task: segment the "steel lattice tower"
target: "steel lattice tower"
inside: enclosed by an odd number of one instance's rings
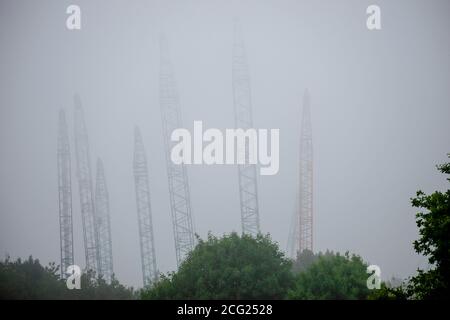
[[[65,116],[65,112],[61,109],[59,113],[59,123],[58,128],[57,151],[58,179],[59,205],[60,238],[61,275],[61,278],[66,278],[66,272],[69,265],[74,265],[73,236],[72,207],[71,173],[71,160],[70,149],[67,126]]]
[[[176,144],[170,140],[172,131],[182,127],[181,120],[179,102],[176,86],[169,55],[167,42],[164,37],[160,37],[160,104],[163,128],[163,137],[165,145],[165,153],[166,157],[171,211],[173,227],[177,265],[179,266],[186,255],[193,249],[195,244],[193,219],[191,210],[189,184],[186,168],[184,164],[179,165],[172,162],[170,156],[171,149]]]
[[[147,159],[140,131],[138,127],[135,127],[134,138],[134,161],[133,165],[135,182],[136,201],[137,209],[140,244],[143,281],[144,286],[149,286],[157,280],[157,271],[152,219],[148,172]]]
[[[312,133],[310,114],[310,99],[308,91],[305,91],[303,102],[303,109],[300,140],[299,187],[298,210],[298,234],[297,238],[298,242],[298,251],[301,252],[306,249],[313,251],[313,156]]]
[[[113,275],[113,262],[112,249],[111,230],[110,217],[109,198],[106,181],[103,164],[100,158],[97,162],[96,188],[95,197],[96,226],[98,234],[98,272],[107,283],[111,283]]]
[[[244,43],[242,38],[242,34],[239,22],[235,19],[234,30],[233,61],[232,64],[232,81],[235,119],[235,127],[245,130],[253,127],[250,79]],[[256,170],[256,166],[249,163],[249,158],[248,145],[246,145],[245,156],[245,164],[238,164],[238,170],[242,233],[256,235],[260,232],[259,221],[258,194],[257,189]]]
[[[299,235],[299,222],[298,224],[299,218],[299,212],[298,207],[299,209],[298,200],[298,186],[297,186],[295,198],[296,198],[296,201],[295,208],[292,215],[289,229],[287,247],[286,251],[287,251],[288,256],[294,259],[296,258],[296,255],[298,251]]]
[[[80,98],[76,94],[74,98],[75,108],[75,143],[77,166],[77,176],[79,188],[81,213],[82,218],[86,265],[86,270],[91,270],[97,273],[98,269],[98,261],[97,250],[98,236],[96,228],[93,189],[90,160],[88,137]]]

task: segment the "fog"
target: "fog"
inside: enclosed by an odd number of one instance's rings
[[[450,1],[281,0],[225,1],[206,0],[174,1],[24,1],[0,0],[0,252],[1,256],[26,257],[31,254],[45,264],[52,261],[59,263],[58,189],[56,152],[58,109],[65,108],[71,144],[75,264],[85,266],[73,135],[73,94],[78,93],[82,99],[89,140],[93,173],[97,156],[102,158],[109,189],[114,270],[118,279],[128,285],[141,286],[142,280],[133,171],[133,132],[135,124],[140,127],[147,152],[158,271],[165,272],[175,270],[176,266],[159,100],[159,35],[163,32],[168,42],[179,94],[183,126],[192,131],[194,120],[203,121],[204,128],[234,128],[231,68],[234,18],[240,18],[250,71],[254,128],[280,129],[280,165],[278,175],[258,176],[261,232],[268,233],[285,250],[296,192],[302,95],[306,88],[310,91],[314,154],[314,249],[357,253],[369,262],[380,266],[383,278],[410,276],[419,267],[426,268],[426,259],[415,254],[412,243],[418,235],[410,200],[418,189],[428,192],[448,187],[448,183],[434,166],[447,160],[446,153],[450,151],[450,36]],[[241,230],[237,166],[232,165],[187,165],[196,234],[204,237],[210,232],[217,235]],[[374,2],[381,7],[382,30],[369,31],[366,26],[366,7]],[[68,31],[66,8],[71,4],[79,4],[82,14],[82,30]]]

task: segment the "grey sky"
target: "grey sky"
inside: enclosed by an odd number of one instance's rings
[[[44,262],[59,261],[59,239],[56,152],[58,108],[65,108],[71,137],[72,169],[76,169],[73,136],[73,93],[78,92],[82,98],[89,135],[92,169],[98,156],[103,159],[110,197],[114,268],[118,279],[130,285],[141,286],[141,271],[132,165],[134,124],[140,126],[148,154],[157,261],[160,272],[175,270],[175,254],[170,214],[158,92],[159,53],[158,36],[163,30],[168,38],[180,98],[184,126],[192,130],[193,120],[202,120],[205,127],[224,129],[233,127],[231,68],[233,17],[239,17],[243,28],[251,77],[254,123],[257,128],[280,128],[280,171],[276,176],[258,176],[261,228],[285,248],[295,197],[301,99],[305,87],[310,90],[314,151],[315,250],[350,251],[381,267],[383,277],[410,275],[426,261],[413,252],[412,241],[418,236],[409,200],[418,188],[428,192],[449,187],[433,165],[445,161],[450,148],[450,20],[450,2],[445,0],[422,1],[322,1],[257,1],[22,1],[0,0],[0,254],[25,257],[31,254]],[[203,237],[210,231],[217,235],[240,230],[240,219],[237,168],[233,166],[193,166],[188,166],[193,212],[198,233]],[[77,184],[73,170],[73,208],[76,263],[84,267],[84,254]],[[68,31],[65,26],[67,5],[75,3],[82,9],[82,31]],[[374,2],[381,7],[382,31],[369,31],[366,27],[366,7]]]

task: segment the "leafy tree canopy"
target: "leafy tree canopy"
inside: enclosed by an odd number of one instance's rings
[[[425,299],[450,299],[450,189],[445,192],[436,191],[428,196],[423,191],[418,191],[415,198],[411,199],[413,207],[424,209],[424,212],[420,212],[416,214],[416,223],[419,229],[420,238],[414,242],[414,248],[417,253],[427,256],[429,262],[432,267],[429,271],[418,270],[418,274],[411,279],[408,288],[409,294],[412,298]],[[436,167],[444,174],[450,174],[450,162]],[[446,179],[450,182],[450,177]]]
[[[52,263],[45,267],[41,265],[38,259],[34,259],[31,255],[27,260],[18,259],[13,261],[8,257],[4,261],[0,261],[0,299],[59,299],[131,299],[135,297],[134,293],[132,288],[127,288],[120,284],[117,279],[113,278],[111,284],[106,283],[101,277],[96,278],[92,272],[83,273],[81,277],[81,290],[68,290],[65,281],[60,279],[59,272],[59,266]]]
[[[320,256],[330,256],[334,255],[334,253],[328,250],[324,253],[320,252],[318,254],[314,254],[311,250],[306,249],[301,252],[298,252],[297,255],[296,259],[293,264],[293,268],[292,269],[294,273],[302,272],[305,271],[318,260]]]
[[[293,275],[291,271],[291,263],[279,249],[277,244],[272,241],[268,235],[254,237],[247,235],[240,236],[235,233],[218,238],[209,234],[206,240],[198,239],[198,244],[180,266],[178,272],[165,275],[153,288],[142,293],[142,298],[147,299],[281,299],[286,297],[287,291],[293,284]]]
[[[428,196],[420,190],[416,193],[416,197],[411,199],[413,207],[420,208],[424,210],[416,214],[416,223],[419,230],[419,239],[413,242],[415,251],[420,254],[427,256],[431,269],[427,271],[419,269],[417,275],[413,277],[407,282],[397,287],[390,288],[384,285],[380,291],[370,296],[374,299],[450,299],[450,189],[445,192],[436,191]],[[437,166],[438,170],[445,174],[450,174],[450,162],[442,165]],[[446,179],[450,182],[450,177]]]
[[[313,262],[297,275],[294,288],[290,290],[288,295],[290,299],[323,299],[327,300],[336,299],[366,299],[370,291],[367,287],[367,265],[358,255],[349,255],[348,252],[343,255],[327,251],[327,253],[314,255],[314,259],[309,252],[302,252],[298,258],[297,265],[301,265],[301,260],[303,256],[308,257],[309,261],[313,260]]]

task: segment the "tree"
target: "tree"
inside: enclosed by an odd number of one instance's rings
[[[311,250],[307,249],[304,249],[300,254],[298,251],[296,259],[293,264],[293,268],[292,269],[294,273],[302,272],[307,270],[310,266],[316,262],[320,256],[330,256],[334,253],[328,250],[324,253],[320,252],[318,254],[314,254]]]
[[[130,288],[126,287],[119,282],[115,277],[115,275],[112,276],[111,283],[107,283],[101,276],[95,278],[95,274],[92,272],[88,272],[81,275],[81,290],[71,290],[65,294],[67,294],[67,299],[92,300],[128,300],[137,298],[132,287]]]
[[[427,210],[423,212],[416,213],[416,223],[419,229],[420,238],[414,242],[414,248],[417,253],[427,256],[432,269],[426,271],[418,269],[418,274],[411,279],[408,288],[409,294],[412,298],[423,299],[450,299],[450,189],[445,192],[436,191],[430,195],[427,195],[423,192],[419,190],[416,195],[412,200],[413,207],[421,208]],[[444,174],[450,174],[450,162],[436,167]],[[446,179],[450,182],[450,177]]]
[[[368,297],[369,300],[406,300],[408,299],[408,295],[406,290],[403,285],[393,286],[392,287],[389,283],[383,282],[381,284],[381,288],[376,290],[372,290]]]
[[[8,256],[4,261],[0,261],[0,299],[55,299],[55,297],[61,297],[64,293],[64,288],[57,275],[59,268],[53,263],[46,267],[42,266],[38,259],[33,259],[32,255],[26,260],[22,261],[20,258],[12,262]]]
[[[165,275],[154,287],[142,293],[142,299],[281,299],[286,297],[287,291],[293,284],[293,276],[291,270],[291,263],[279,249],[278,245],[271,240],[269,236],[259,235],[255,237],[248,235],[239,236],[235,232],[218,239],[210,234],[206,240],[198,239],[198,244],[180,266],[178,272]]]
[[[38,260],[30,256],[28,259],[23,261],[19,258],[15,261],[11,261],[9,257],[0,262],[0,299],[25,299],[29,300],[42,299],[81,299],[85,300],[90,299],[130,299],[135,298],[133,288],[127,288],[120,284],[117,279],[113,278],[111,284],[107,284],[101,277],[97,277],[91,272],[83,273],[81,277],[81,290],[71,290],[67,289],[65,281],[60,279],[59,274],[59,267],[54,263],[50,263],[49,266],[43,267]]]
[[[347,299],[366,299],[369,293],[366,282],[368,275],[366,272],[367,266],[359,256],[355,255],[350,256],[348,252],[343,255],[337,253],[327,252],[327,254],[320,254],[316,256],[316,261],[309,266],[305,271],[298,273],[295,283],[295,287],[289,291],[288,295],[290,299],[322,299],[327,300],[336,299],[340,300]]]
[[[400,286],[391,288],[384,286],[380,291],[373,294],[370,298],[377,299],[449,299],[450,297],[450,228],[450,190],[443,192],[437,191],[428,196],[420,190],[416,193],[416,197],[411,199],[413,207],[425,209],[425,212],[420,212],[416,214],[416,223],[419,229],[420,238],[413,243],[415,251],[428,257],[428,261],[432,268],[427,271],[418,269],[418,274]],[[450,174],[450,162],[442,165],[437,166],[438,170],[446,174]],[[446,179],[450,182],[450,177]]]

